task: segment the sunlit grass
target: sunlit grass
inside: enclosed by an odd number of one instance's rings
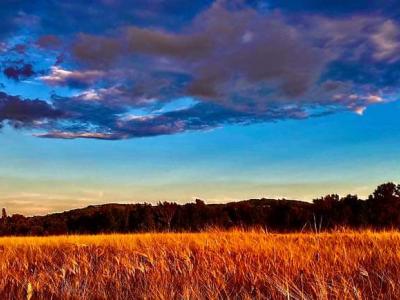
[[[362,231],[356,232],[277,234],[254,231],[249,232],[237,231],[225,232],[211,231],[203,233],[150,233],[146,234],[42,237],[14,237],[0,238],[0,283],[1,299],[29,298],[104,299],[250,299],[258,298],[279,299],[400,299],[400,233],[395,231],[381,232]]]

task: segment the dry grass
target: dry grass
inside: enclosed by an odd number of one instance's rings
[[[0,238],[0,299],[7,299],[160,299],[361,299],[400,299],[400,232],[346,232],[311,234],[269,234],[261,232],[213,232],[195,234],[146,234],[116,235],[9,238]]]

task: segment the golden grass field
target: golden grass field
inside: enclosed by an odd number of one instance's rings
[[[368,231],[354,232],[275,234],[258,231],[245,232],[241,231],[222,232],[212,231],[205,233],[153,233],[145,234],[43,237],[14,237],[0,238],[0,299],[7,299],[400,299],[400,232],[391,231],[377,233]]]

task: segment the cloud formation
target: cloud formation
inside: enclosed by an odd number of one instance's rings
[[[26,63],[21,66],[10,66],[6,67],[3,71],[4,74],[7,78],[12,79],[16,81],[29,78],[35,75],[32,64],[28,64]]]
[[[199,15],[185,31],[178,33],[132,26],[125,28],[119,36],[108,38],[82,34],[72,50],[77,59],[83,64],[109,66],[110,62],[117,62],[128,56],[142,56],[147,65],[145,72],[174,72],[186,75],[189,79],[183,87],[183,94],[233,105],[233,98],[253,96],[260,90],[270,90],[275,93],[275,98],[282,96],[294,97],[304,94],[317,78],[325,61],[324,52],[306,41],[299,30],[287,24],[281,15],[264,16],[251,9],[246,8],[236,11],[230,11],[217,1],[211,8]],[[272,97],[260,95],[266,100]]]
[[[266,113],[256,116],[252,114],[229,110],[219,105],[200,103],[189,108],[151,115],[141,116],[128,114],[118,115],[114,112],[109,111],[107,115],[103,114],[93,118],[91,125],[92,131],[88,131],[65,127],[62,129],[38,135],[39,137],[72,139],[79,138],[89,138],[111,140],[145,137],[175,134],[189,131],[210,130],[224,125],[233,124],[239,124],[246,125],[255,123],[280,120],[285,119],[301,119],[307,117],[306,113],[300,109],[294,108],[278,109],[280,108],[272,109]],[[86,114],[79,116],[83,120],[87,120]],[[88,111],[89,115],[93,115],[93,111]],[[115,117],[108,117],[113,114]]]
[[[4,94],[3,98],[12,99],[23,113],[13,115],[3,107],[3,120],[12,120],[32,125],[41,137],[71,139],[75,138],[122,139],[182,133],[188,131],[208,130],[231,124],[250,124],[291,119],[301,119],[346,111],[362,114],[368,106],[393,100],[398,93],[400,58],[400,25],[393,6],[375,4],[364,10],[357,1],[350,5],[329,1],[330,11],[318,1],[300,1],[302,5],[296,5],[290,1],[209,1],[201,5],[176,0],[172,1],[138,1],[134,6],[125,1],[103,1],[89,11],[78,1],[63,3],[50,2],[35,10],[26,3],[21,4],[18,17],[12,18],[10,13],[2,22],[10,23],[2,34],[5,51],[0,52],[0,58],[4,66],[11,61],[32,61],[32,63],[3,68],[4,77],[14,81],[29,78],[54,90],[47,101],[22,99]],[[191,98],[190,104],[182,106],[176,101],[182,98]],[[185,6],[185,12],[177,20],[176,10]],[[41,125],[34,120],[51,119]],[[6,39],[12,32],[19,38]],[[32,30],[29,37],[23,32]]]
[[[104,76],[104,72],[95,70],[75,71],[71,71],[65,70],[57,66],[52,66],[50,74],[40,77],[41,80],[52,86],[67,86],[79,88],[84,88],[94,83],[98,80],[103,76]]]
[[[54,120],[63,117],[63,113],[59,110],[56,109],[46,102],[41,100],[37,100],[23,99],[19,97],[15,96],[10,96],[3,92],[0,92],[0,125],[3,125],[5,121],[9,121],[12,126],[17,127],[32,127],[41,126],[41,121],[50,120]]]

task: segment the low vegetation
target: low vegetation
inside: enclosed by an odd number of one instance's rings
[[[342,231],[319,233],[274,234],[262,231],[215,231],[199,233],[163,233],[62,236],[54,237],[14,237],[0,238],[0,299],[290,299],[400,299],[400,233],[396,231],[373,232],[369,231]]]

